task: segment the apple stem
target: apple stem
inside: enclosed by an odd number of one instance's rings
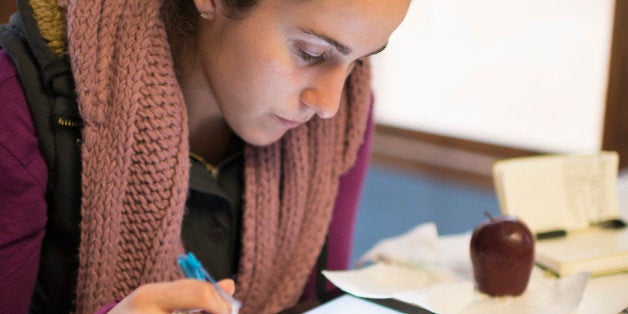
[[[484,211],[484,215],[490,219],[491,220],[493,220],[494,219],[492,215],[487,211]]]

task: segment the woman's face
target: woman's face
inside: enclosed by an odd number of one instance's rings
[[[296,127],[317,115],[322,118],[332,118],[338,110],[344,82],[359,58],[381,51],[386,45],[389,37],[405,16],[410,0],[263,0],[241,19],[229,19],[223,13],[222,2],[218,0],[216,10],[210,18],[203,21],[199,34],[200,42],[199,61],[202,74],[209,84],[209,90],[224,119],[231,129],[245,141],[254,145],[268,145],[280,139],[287,130]],[[197,2],[200,12],[204,9]]]

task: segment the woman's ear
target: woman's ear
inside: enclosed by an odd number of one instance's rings
[[[222,0],[194,0],[195,5],[202,19],[213,19],[220,8]]]

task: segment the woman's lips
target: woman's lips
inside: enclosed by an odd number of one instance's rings
[[[287,128],[295,128],[299,126],[304,123],[302,121],[298,121],[286,119],[276,116],[276,117],[281,125]]]

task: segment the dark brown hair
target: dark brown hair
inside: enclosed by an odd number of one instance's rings
[[[161,16],[165,24],[166,30],[171,47],[172,52],[176,62],[180,59],[194,58],[197,44],[198,28],[200,24],[200,14],[197,9],[193,0],[163,0],[161,11]],[[257,4],[261,0],[216,0],[222,1],[226,12],[222,12],[231,19],[236,19],[241,18]]]

